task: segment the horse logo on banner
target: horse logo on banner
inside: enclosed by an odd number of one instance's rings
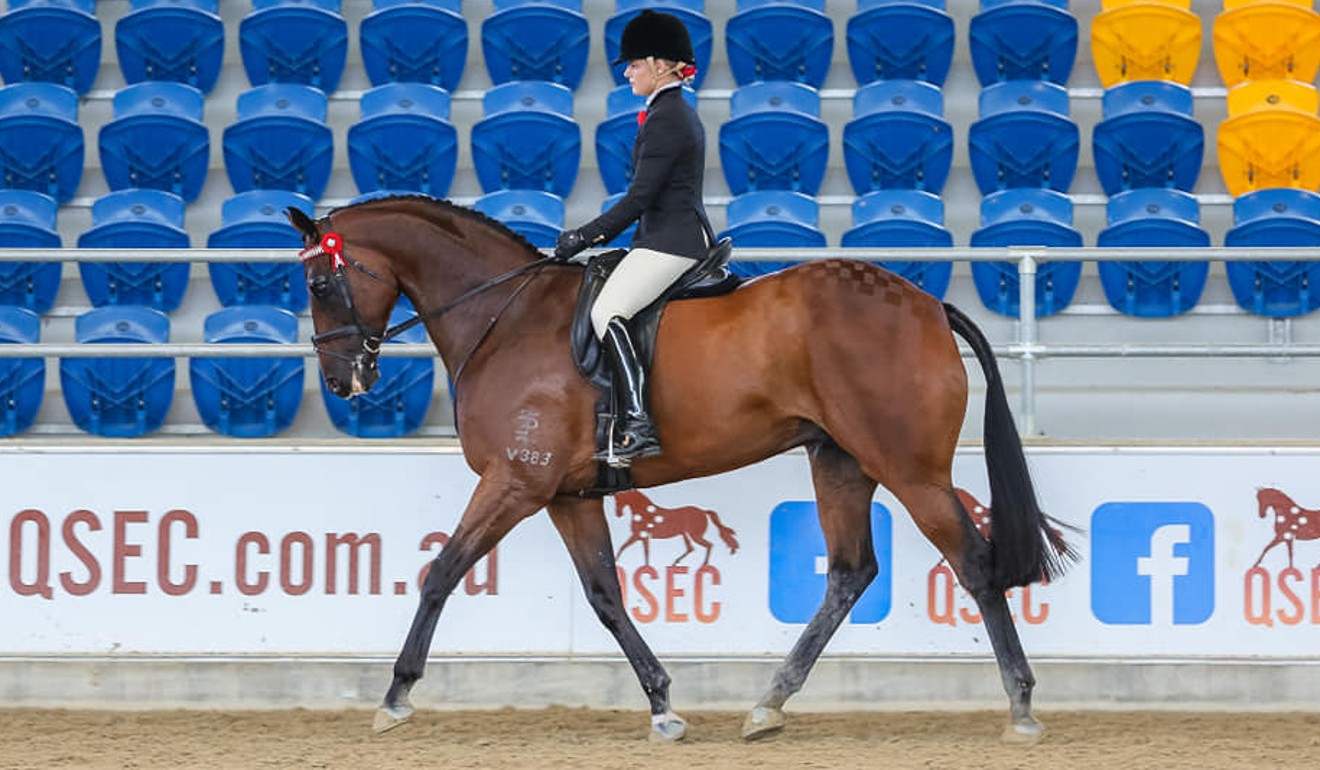
[[[631,532],[616,553],[616,562],[622,555],[624,550],[635,543],[642,543],[645,565],[650,567],[650,543],[658,539],[681,538],[685,549],[671,564],[675,566],[695,550],[694,543],[706,549],[701,567],[709,566],[713,545],[705,536],[709,525],[713,525],[732,555],[739,547],[735,530],[724,525],[715,511],[689,506],[666,508],[659,506],[637,489],[614,494],[616,517],[628,516]]]
[[[1289,570],[1294,568],[1294,543],[1298,540],[1313,540],[1320,539],[1320,511],[1302,508],[1281,490],[1274,488],[1262,488],[1257,491],[1258,513],[1259,518],[1273,518],[1275,536],[1261,553],[1254,566],[1259,567],[1267,553],[1277,545],[1282,544],[1286,546]]]

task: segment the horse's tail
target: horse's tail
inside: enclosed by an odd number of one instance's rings
[[[715,526],[721,538],[729,549],[731,554],[736,553],[739,547],[734,530],[723,525],[720,519],[715,511],[702,509],[705,514]]]
[[[1021,442],[1008,403],[997,362],[989,342],[972,320],[952,305],[945,303],[944,309],[952,330],[968,342],[980,364],[986,379],[986,399],[983,434],[990,491],[992,578],[996,587],[1003,590],[1039,581],[1049,581],[1060,577],[1077,555],[1064,539],[1060,523],[1045,515],[1039,508]]]

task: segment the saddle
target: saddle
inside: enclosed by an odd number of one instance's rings
[[[609,425],[619,405],[612,367],[593,330],[590,318],[591,308],[606,280],[627,253],[627,249],[615,249],[593,256],[587,263],[575,306],[570,334],[570,343],[573,359],[580,373],[602,392],[596,406],[596,440],[598,448],[604,449],[609,440]],[[732,239],[724,238],[715,244],[704,259],[698,261],[655,301],[637,313],[629,323],[629,330],[640,358],[649,371],[653,358],[657,331],[664,307],[670,301],[711,297],[729,293],[741,283],[741,279],[729,271],[727,264],[732,252]],[[632,487],[629,468],[612,468],[602,461],[599,468],[597,488],[582,491],[582,496],[603,496]]]

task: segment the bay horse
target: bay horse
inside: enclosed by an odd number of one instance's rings
[[[740,468],[797,447],[806,448],[827,554],[827,595],[742,726],[746,739],[774,733],[787,723],[781,707],[802,685],[824,647],[876,573],[869,506],[879,483],[899,500],[979,605],[1011,706],[1005,740],[1035,741],[1043,730],[1032,714],[1031,695],[1035,682],[1005,601],[1006,589],[1059,576],[1074,554],[1038,505],[991,346],[969,317],[885,270],[856,260],[816,260],[744,284],[724,296],[673,302],[663,312],[654,349],[651,402],[664,452],[632,463],[632,486],[643,488]],[[470,209],[423,196],[392,196],[340,207],[317,221],[291,208],[286,215],[302,235],[316,350],[326,387],[343,398],[365,391],[376,381],[378,355],[397,296],[407,296],[427,330],[452,380],[455,422],[466,462],[481,477],[445,548],[437,555],[423,583],[420,601],[373,726],[382,733],[407,721],[414,712],[408,694],[420,678],[444,603],[463,575],[519,522],[545,508],[570,555],[591,606],[634,670],[652,711],[651,740],[672,741],[684,736],[687,724],[669,706],[669,676],[634,626],[623,603],[603,500],[588,493],[598,477],[594,428],[596,389],[579,373],[570,355],[570,325],[583,268],[545,257],[506,226]],[[953,333],[968,341],[987,379],[984,440],[994,519],[993,540],[980,537],[956,495],[950,472],[967,404],[967,373]]]
[[[702,566],[708,566],[713,546],[704,536],[709,524],[713,524],[720,537],[732,553],[736,553],[739,546],[734,530],[724,525],[715,511],[689,506],[670,508],[659,507],[640,491],[634,489],[615,493],[616,517],[628,515],[630,523],[630,536],[615,552],[616,561],[628,546],[640,541],[644,552],[645,563],[649,566],[650,544],[653,540],[681,537],[686,550],[673,561],[674,567],[694,551],[693,543],[706,548]]]

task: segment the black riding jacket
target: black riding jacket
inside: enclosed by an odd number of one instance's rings
[[[638,225],[632,244],[633,248],[644,248],[695,259],[705,258],[709,248],[710,225],[702,202],[703,179],[705,164],[705,133],[697,113],[685,99],[679,87],[670,87],[655,95],[635,141],[632,159],[634,174],[626,194],[609,209],[580,228],[585,241],[593,246],[608,242],[637,220]]]

